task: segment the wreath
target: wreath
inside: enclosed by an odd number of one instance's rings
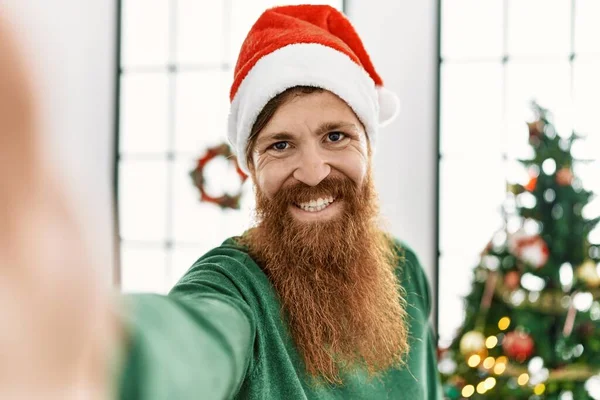
[[[200,201],[216,204],[223,209],[240,209],[240,201],[242,194],[242,185],[248,177],[240,168],[236,158],[232,152],[228,144],[224,144],[213,147],[207,149],[203,156],[199,158],[196,167],[189,173],[192,179],[194,184],[200,191]],[[234,195],[230,195],[226,193],[220,196],[214,196],[207,193],[205,189],[206,179],[204,175],[204,169],[209,162],[218,157],[223,157],[235,166],[238,175],[240,179],[240,187],[238,192]]]

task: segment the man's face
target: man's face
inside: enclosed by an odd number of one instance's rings
[[[252,161],[255,181],[258,188],[268,199],[272,199],[280,189],[302,183],[311,187],[317,186],[326,178],[347,178],[354,182],[357,187],[361,187],[367,176],[369,157],[369,149],[364,128],[350,107],[343,100],[326,90],[317,92],[295,96],[279,107],[271,119],[258,136],[252,152]],[[289,203],[288,208],[291,215],[298,221],[321,221],[333,219],[343,211],[343,200],[326,193],[317,198],[303,199],[302,203]]]

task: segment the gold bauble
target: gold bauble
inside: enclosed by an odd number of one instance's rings
[[[600,286],[600,276],[597,270],[597,265],[591,260],[587,260],[576,269],[576,276],[585,283],[588,288],[595,288]]]
[[[485,336],[481,332],[475,331],[469,331],[461,337],[460,346],[460,352],[466,357],[476,354],[480,356],[483,359],[487,354],[487,349],[485,345]]]

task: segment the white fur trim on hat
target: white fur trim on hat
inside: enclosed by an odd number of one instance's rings
[[[390,114],[389,110],[398,105],[396,96],[387,89],[382,93],[382,87],[376,87],[372,79],[364,69],[345,54],[324,45],[313,43],[299,43],[285,46],[262,57],[248,73],[240,85],[232,101],[229,115],[228,138],[237,156],[240,168],[245,172],[249,173],[246,157],[246,148],[249,135],[257,117],[269,100],[289,88],[301,85],[319,87],[330,91],[345,101],[353,110],[364,126],[373,148],[380,120],[379,110],[380,102],[385,114],[382,122],[388,122],[395,112]]]
[[[379,116],[379,126],[384,127],[388,125],[396,118],[399,113],[400,109],[400,101],[398,97],[395,93],[384,87],[377,87],[378,97],[380,107]]]

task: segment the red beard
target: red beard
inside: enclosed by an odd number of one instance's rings
[[[253,257],[261,266],[273,284],[280,299],[291,334],[311,376],[320,377],[331,383],[342,383],[340,372],[358,367],[366,369],[372,376],[393,366],[401,366],[408,350],[405,303],[395,272],[398,262],[392,239],[377,227],[378,209],[371,174],[359,189],[349,178],[327,178],[314,188],[301,183],[280,189],[271,200],[257,189],[257,213],[259,224],[243,238]],[[343,203],[339,215],[327,221],[300,222],[289,213],[289,206],[328,195]]]

